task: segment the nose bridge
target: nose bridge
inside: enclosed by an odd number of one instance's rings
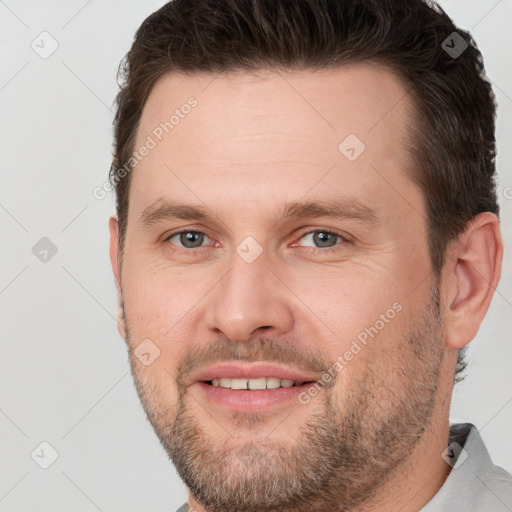
[[[255,247],[251,247],[251,240],[241,243],[231,260],[231,267],[217,288],[211,311],[209,328],[235,341],[242,341],[258,335],[271,336],[277,336],[291,329],[294,322],[292,304],[286,288],[274,274],[270,267],[271,263],[263,251],[253,260]],[[263,328],[262,332],[256,332]]]

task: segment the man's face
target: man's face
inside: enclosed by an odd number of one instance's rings
[[[121,282],[127,338],[136,386],[151,423],[195,498],[214,510],[325,510],[334,505],[341,511],[370,497],[412,451],[435,412],[443,344],[438,294],[428,254],[425,203],[421,190],[404,174],[411,168],[404,144],[410,120],[410,100],[398,79],[389,72],[365,63],[322,72],[271,72],[258,76],[164,76],[155,84],[143,112],[134,149],[152,146],[133,171]],[[203,210],[204,217],[169,215],[184,212],[176,203]],[[320,208],[336,206],[345,213],[335,216],[319,213]],[[178,108],[179,121],[165,131],[161,127]],[[193,108],[182,108],[191,96],[198,102]],[[112,245],[117,241],[113,223]]]

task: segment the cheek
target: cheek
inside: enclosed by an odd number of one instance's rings
[[[123,295],[126,313],[131,333],[139,336],[162,340],[179,320],[184,316],[193,303],[198,291],[191,285],[196,279],[187,278],[187,270],[183,268],[179,270],[152,264],[150,255],[148,258],[141,255],[127,258],[123,272]]]
[[[140,277],[133,274],[123,284],[126,318],[129,336],[128,342],[132,369],[137,382],[138,390],[146,409],[157,424],[168,409],[174,410],[178,400],[178,391],[176,383],[176,370],[184,354],[186,342],[179,342],[178,329],[173,329],[183,314],[180,304],[181,297],[176,295],[163,281],[150,273]]]
[[[168,382],[174,388],[177,369],[191,342],[195,337],[191,320],[199,299],[205,292],[201,286],[191,284],[203,282],[204,287],[208,288],[207,283],[195,276],[192,280],[185,269],[178,270],[156,265],[150,266],[145,258],[136,259],[132,257],[131,260],[127,259],[123,281],[123,294],[129,338],[130,351],[135,354],[143,350],[145,343],[150,352],[158,355],[148,368],[140,368],[140,374],[159,383]],[[134,364],[140,366],[140,362],[135,359]]]
[[[332,364],[333,369],[342,388],[359,389],[369,367],[379,373],[387,364],[390,368],[399,364],[399,359],[407,354],[399,354],[409,327],[409,316],[402,302],[395,299],[399,294],[384,288],[379,288],[380,295],[368,289],[341,293],[331,301],[323,318],[335,334],[329,334],[325,349]]]
[[[329,336],[332,342],[332,349],[344,350],[351,341],[357,339],[362,343],[382,333],[391,332],[392,326],[397,327],[401,322],[401,313],[403,309],[403,305],[399,299],[403,296],[397,283],[381,283],[378,277],[372,277],[366,281],[361,275],[361,279],[350,277],[331,280],[329,290],[315,288],[315,292],[303,291],[304,302],[332,332]]]
[[[178,388],[174,379],[166,369],[167,364],[163,364],[163,357],[161,356],[148,366],[145,366],[136,359],[132,361],[132,371],[136,385],[137,391],[144,408],[148,415],[151,422],[158,432],[164,432],[165,428],[169,425],[176,413],[179,400]]]

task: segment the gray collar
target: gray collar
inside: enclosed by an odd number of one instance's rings
[[[449,446],[443,457],[452,465],[451,471],[444,483],[435,496],[422,508],[420,512],[433,512],[459,510],[466,512],[479,512],[483,511],[502,512],[512,512],[512,475],[499,466],[494,465],[477,428],[473,424],[467,423],[450,425],[450,437]]]

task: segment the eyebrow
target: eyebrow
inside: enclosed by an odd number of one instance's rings
[[[353,198],[336,201],[330,200],[301,202],[297,201],[285,203],[282,213],[278,213],[272,218],[276,223],[283,220],[295,219],[316,218],[324,217],[339,220],[355,220],[366,224],[375,226],[379,224],[379,217],[374,209]],[[173,219],[207,221],[216,217],[209,208],[201,206],[194,206],[167,199],[160,198],[159,200],[145,208],[140,217],[140,221],[146,228],[162,221]]]

